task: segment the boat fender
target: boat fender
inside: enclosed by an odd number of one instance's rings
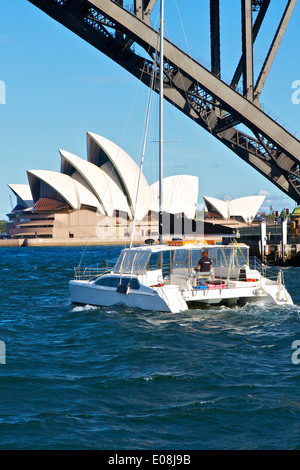
[[[264,290],[260,288],[259,288],[253,291],[253,293],[254,295],[259,296],[264,296],[265,294]]]
[[[285,292],[281,289],[278,292],[277,290],[276,299],[278,301],[283,302],[287,302],[287,300],[288,300]]]

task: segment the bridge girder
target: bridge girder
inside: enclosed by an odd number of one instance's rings
[[[245,16],[245,23],[243,31],[244,51],[230,87],[220,79],[221,72],[218,43],[212,55],[212,65],[217,63],[217,70],[209,71],[169,41],[164,38],[164,97],[172,104],[210,133],[294,200],[300,205],[300,142],[291,134],[261,110],[256,92],[250,79],[253,65],[252,48],[271,0],[241,0]],[[148,19],[156,0],[134,0],[134,9],[133,13],[123,8],[123,0],[28,0],[112,59],[148,86],[150,85],[153,68],[158,68],[155,57],[159,34],[150,27]],[[262,72],[265,81],[286,26],[297,0],[288,0],[286,9],[272,44]],[[218,20],[216,16],[219,6],[219,0],[211,0],[211,20],[214,36],[218,40]],[[134,48],[136,43],[147,51],[147,57],[136,54]],[[257,12],[257,17],[252,28],[249,22],[250,9]],[[236,86],[242,76],[244,87],[243,94],[236,92]],[[249,134],[238,129],[238,124],[242,124],[248,129]],[[159,92],[159,81],[155,79],[155,90]],[[249,78],[253,88],[249,91]]]

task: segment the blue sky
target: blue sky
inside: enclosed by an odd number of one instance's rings
[[[26,0],[1,1],[0,8],[0,80],[6,84],[6,104],[0,104],[0,218],[4,218],[10,207],[10,193],[15,203],[15,197],[7,187],[7,183],[27,183],[26,170],[43,169],[60,171],[59,147],[86,158],[86,131],[95,132],[117,143],[139,164],[149,89],[111,60],[32,5]],[[165,104],[165,159],[164,172],[165,176],[182,173],[199,176],[199,204],[203,203],[202,196],[235,198],[263,193],[267,195],[265,206],[280,210],[286,205],[292,209],[296,204],[271,183],[172,106]],[[292,103],[292,83],[300,78],[299,52],[297,48],[299,41],[300,5],[297,4],[262,94],[261,101],[268,110],[290,129],[300,133],[300,105]],[[209,0],[189,0],[187,5],[187,0],[166,0],[166,33],[172,41],[201,61],[204,65],[210,62],[209,39]],[[222,72],[224,80],[231,80],[240,53],[240,0],[221,0]],[[272,0],[265,24],[255,45],[255,75],[257,76],[286,3],[279,0]],[[157,162],[158,110],[158,100],[155,96],[153,107],[144,170],[150,184],[158,178]],[[157,7],[152,14],[152,22],[157,22]]]

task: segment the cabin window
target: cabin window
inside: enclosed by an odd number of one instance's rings
[[[159,269],[159,253],[152,253],[150,258],[149,265],[149,270],[155,270]]]
[[[136,274],[141,274],[145,272],[146,271],[150,255],[150,253],[146,251],[140,251],[139,253],[138,251],[134,260],[134,271],[131,272],[134,272]]]
[[[176,250],[174,254],[175,254],[175,258],[173,262],[173,268],[177,268],[188,267],[188,251],[185,249]]]
[[[100,286],[118,288],[119,286],[120,285],[125,287],[129,286],[131,290],[132,289],[137,290],[141,287],[140,286],[138,279],[134,278],[127,277],[112,276],[108,277],[102,277],[95,281],[95,284]]]
[[[130,289],[138,290],[140,287],[140,285],[138,279],[134,278],[126,277],[121,277],[121,280],[120,285],[127,287],[129,284]]]
[[[118,277],[102,277],[95,281],[95,283],[96,285],[108,287],[112,287],[117,288],[119,284],[120,280],[120,278]]]
[[[146,271],[148,262],[150,255],[149,251],[144,251],[126,251],[122,252],[114,268],[114,272],[118,273],[131,274],[142,274]]]

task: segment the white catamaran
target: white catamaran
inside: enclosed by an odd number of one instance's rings
[[[145,310],[170,312],[175,313],[205,305],[215,305],[223,303],[230,305],[256,301],[272,303],[277,305],[294,304],[284,284],[282,271],[273,272],[256,258],[251,266],[248,246],[235,242],[228,245],[218,245],[214,242],[198,242],[190,240],[172,240],[163,245],[161,225],[159,232],[159,245],[151,244],[154,240],[149,240],[144,246],[132,247],[135,223],[133,223],[130,247],[123,249],[115,266],[110,270],[99,270],[95,268],[75,268],[75,278],[70,283],[70,298],[72,303],[100,306],[110,306],[119,304]],[[159,190],[159,210],[161,215],[163,210],[162,206],[163,156],[163,55],[164,0],[161,1],[160,48],[160,141]],[[209,268],[206,272],[197,270],[201,256],[204,251],[210,260]]]
[[[247,302],[260,301],[279,305],[294,304],[284,285],[282,271],[267,267],[255,258],[251,268],[249,261],[249,247],[243,244],[217,245],[184,241],[171,241],[165,245],[148,245],[124,249],[121,253],[117,262],[111,271],[100,271],[96,268],[75,268],[75,279],[70,282],[70,293],[72,302],[100,306],[108,306],[122,304],[129,307],[155,311],[162,311],[175,313],[192,308],[198,308],[204,305],[224,304],[229,305],[242,305]],[[213,266],[209,272],[201,272],[194,270],[203,251],[207,252]]]

